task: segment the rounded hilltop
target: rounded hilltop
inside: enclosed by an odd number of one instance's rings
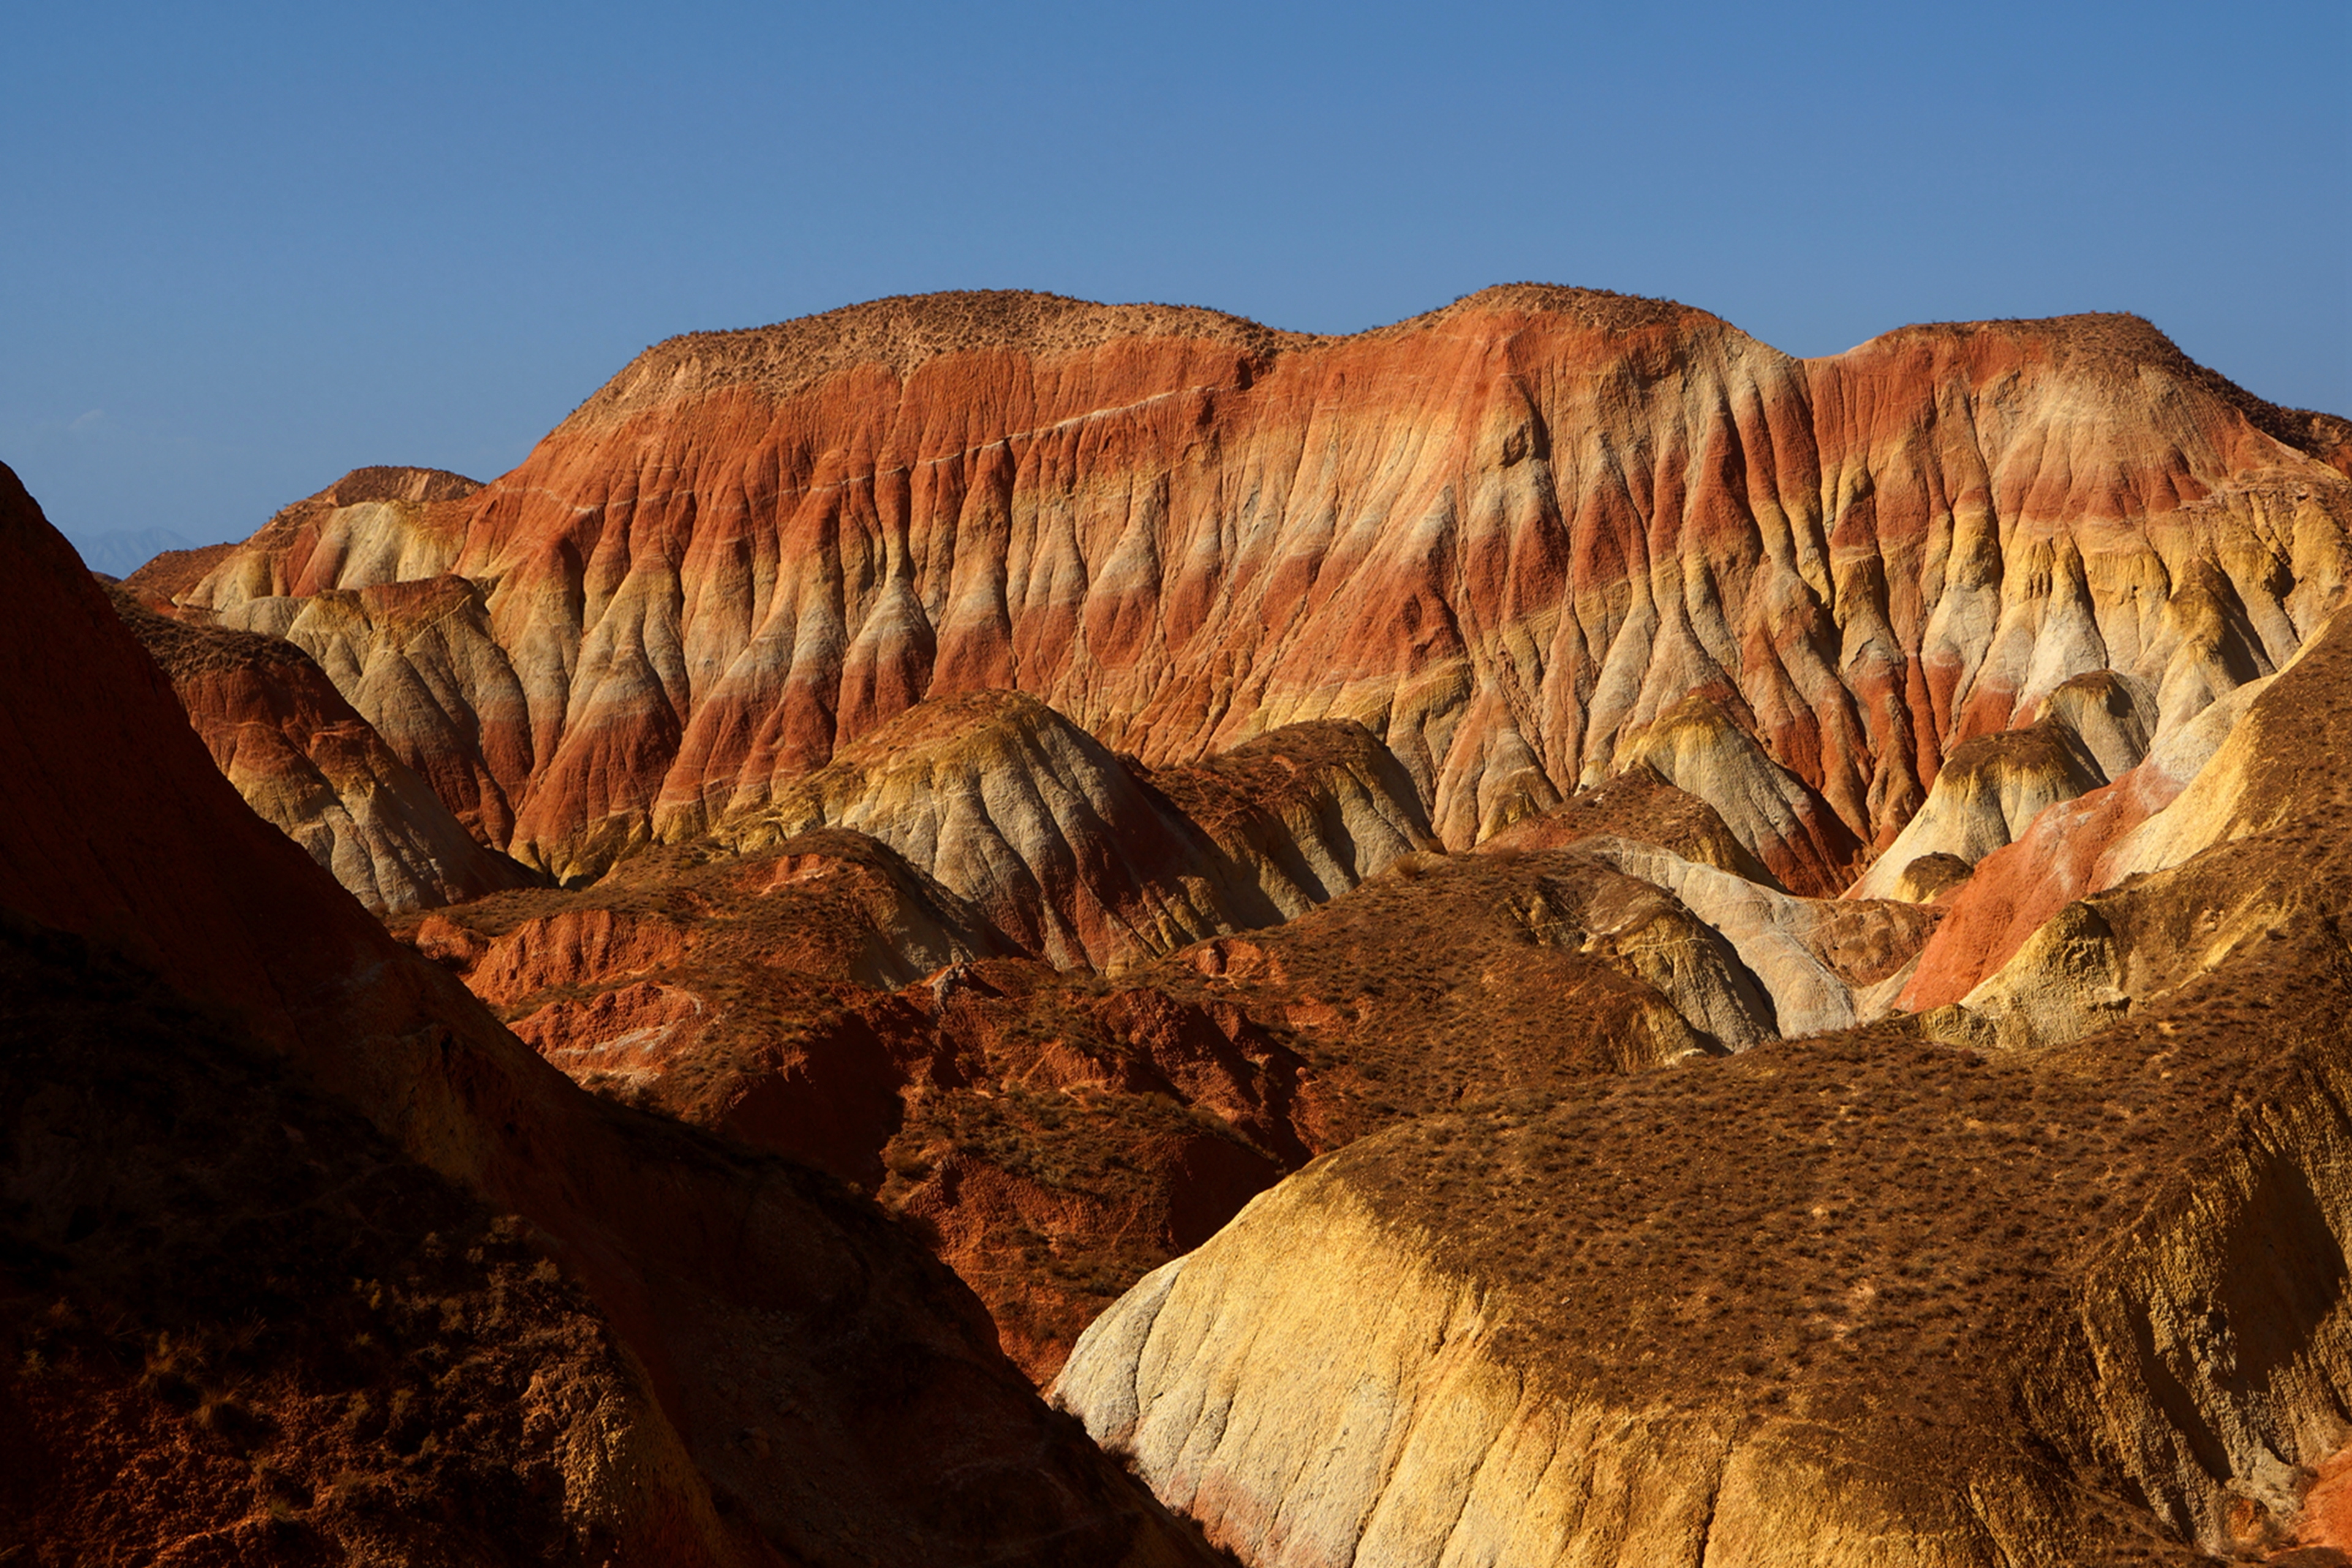
[[[1574,286],[1523,281],[1493,285],[1398,321],[1341,335],[1291,331],[1208,308],[1155,303],[1106,304],[1035,290],[983,289],[891,296],[756,328],[686,332],[646,348],[577,408],[564,424],[621,416],[674,398],[750,385],[772,397],[791,396],[853,367],[874,366],[903,377],[926,362],[951,354],[996,349],[1051,360],[1121,340],[1174,339],[1219,344],[1262,363],[1290,351],[1360,340],[1392,340],[1472,317],[1549,316],[1605,336],[1676,330],[1750,336],[1717,315],[1675,300]],[[1916,346],[1961,353],[2005,352],[2116,386],[2151,368],[2183,377],[2226,401],[2267,435],[2328,461],[2352,460],[2352,421],[2268,404],[2190,359],[2162,331],[2135,313],[2095,312],[2046,318],[1909,324],[1816,363]]]
[[[572,420],[625,415],[670,397],[749,384],[779,398],[804,390],[842,370],[871,364],[902,376],[929,360],[954,353],[991,350],[1016,351],[1045,358],[1081,353],[1119,339],[1175,338],[1218,343],[1263,362],[1290,350],[1360,338],[1379,339],[1423,331],[1471,314],[1559,314],[1590,330],[1615,333],[1676,324],[1727,326],[1707,312],[1670,300],[1560,285],[1521,282],[1497,285],[1462,296],[1445,306],[1354,334],[1320,334],[1276,329],[1238,315],[1201,307],[1150,303],[1106,304],[1028,289],[963,290],[888,297],[761,327],[682,333],[648,347],[573,413]]]
[[[2341,469],[2352,473],[2352,420],[2316,411],[2285,407],[2266,401],[2192,358],[2154,323],[2133,312],[2084,312],[2058,316],[1908,324],[1879,335],[1830,360],[1917,346],[1963,354],[1986,353],[2046,360],[2055,370],[2110,390],[2124,387],[2151,370],[2178,378],[2225,404],[2263,435]]]
[[[1078,353],[1120,338],[1177,337],[1223,343],[1255,357],[1268,357],[1286,347],[1316,341],[1311,335],[1280,331],[1241,317],[1203,308],[1148,303],[1104,304],[1032,290],[988,289],[887,297],[757,328],[683,333],[650,346],[572,416],[624,414],[675,392],[750,384],[775,396],[790,395],[853,365],[877,365],[902,375],[929,360],[952,353],[991,350],[1017,350],[1042,356]]]
[[[1422,330],[1468,315],[1544,314],[1568,317],[1583,329],[1614,334],[1661,327],[1727,327],[1731,324],[1707,311],[1675,300],[1574,286],[1523,281],[1494,285],[1462,296],[1444,307],[1354,335],[1374,339]]]

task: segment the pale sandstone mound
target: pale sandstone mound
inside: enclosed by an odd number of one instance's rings
[[[1238,924],[1276,924],[1350,889],[1408,853],[1436,847],[1412,780],[1396,759],[1364,726],[1344,720],[1286,725],[1189,767],[1163,769],[1149,779],[1215,847],[1210,867]]]
[[[2336,937],[2308,927],[2188,990],[2142,1026],[2027,1059],[1917,1044],[1897,1028],[1762,1047],[1733,1058],[1594,1086],[1551,1107],[1423,1118],[1354,1145],[1272,1190],[1204,1247],[1146,1279],[1080,1338],[1054,1394],[1244,1563],[1748,1564],[2071,1568],[2332,1543],[2303,1494],[2351,1434],[2352,1324],[2343,1307],[2352,1145],[2348,958]]]
[[[382,916],[473,899],[533,880],[523,868],[476,842],[423,779],[404,764],[303,651],[278,638],[183,623],[152,613],[119,589],[111,595],[117,612],[173,682],[174,692],[219,768],[257,814],[292,837],[371,911]]]
[[[1182,816],[1161,806],[1101,744],[1031,697],[993,691],[932,702],[910,710],[752,814],[720,819],[711,836],[736,851],[759,849],[821,826],[845,826],[877,838],[981,908],[1026,948],[1058,964],[1102,963],[1130,952],[1159,952],[1228,927],[1210,889],[1182,880],[1194,868],[1194,838]]]
[[[1940,911],[1917,910],[1890,901],[1796,898],[1711,866],[1696,864],[1649,845],[1601,837],[1584,845],[1587,854],[1622,873],[1667,891],[1733,950],[1769,1002],[1769,1037],[1804,1037],[1874,1021],[1893,1009],[1895,995],[1940,917]]]
[[[229,617],[248,601],[457,573],[484,587],[488,626],[528,704],[525,774],[488,760],[515,818],[486,840],[563,878],[595,874],[658,830],[692,837],[702,815],[751,807],[923,699],[1017,687],[1154,769],[1196,762],[1261,731],[1318,717],[1360,720],[1400,759],[1439,838],[1455,847],[1605,778],[1626,745],[1700,691],[1822,804],[1790,847],[1835,870],[1838,832],[1884,849],[1925,799],[1944,754],[1973,735],[2005,729],[2074,675],[2112,668],[2155,692],[2162,728],[2284,661],[2339,595],[2352,486],[2332,463],[2352,426],[2273,408],[2186,360],[2155,329],[2127,316],[1906,328],[1827,360],[1791,361],[1699,310],[1570,289],[1513,286],[1354,338],[1307,339],[1202,311],[1096,306],[1011,293],[883,301],[755,332],[695,335],[649,349],[502,479],[465,499],[319,504],[265,531],[184,597]],[[1801,802],[1708,764],[1698,791],[1757,841]],[[399,751],[401,727],[354,699]]]
[[[375,466],[354,470],[320,492],[282,509],[238,551],[208,572],[192,602],[202,607],[222,607],[266,596],[305,597],[326,589],[436,576],[450,568],[463,545],[466,525],[462,503],[481,490],[478,482],[443,470]]]
[[[1277,921],[1351,886],[1429,838],[1416,802],[1395,761],[1359,725],[1265,736],[1226,757],[1160,780],[1127,763],[1035,699],[1000,690],[919,704],[755,808],[721,816],[709,830],[713,842],[740,852],[765,847],[824,826],[847,826],[883,841],[978,908],[1025,949],[1055,963],[1118,966],[1212,934]]]
[[[407,951],[222,778],[157,668],[10,472],[0,468],[0,566],[15,595],[0,639],[11,723],[0,729],[0,881],[7,1050],[0,1052],[8,1206],[0,1305],[12,1353],[0,1384],[11,1451],[1,1549],[98,1558],[131,1549],[216,1562],[605,1560],[724,1565],[805,1562],[1201,1562],[1182,1533],[1109,1462],[1050,1414],[1001,1354],[979,1303],[883,1216],[816,1173],[601,1104],[535,1058],[451,980]]]

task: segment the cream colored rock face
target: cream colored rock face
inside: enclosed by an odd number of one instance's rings
[[[1285,770],[1280,801],[1262,805],[1243,794],[1223,798],[1211,781],[1169,778],[1168,786],[1202,810],[1226,808],[1210,822],[1198,822],[1089,735],[1032,698],[996,691],[918,706],[812,775],[780,787],[760,805],[721,816],[707,829],[715,841],[742,852],[761,849],[820,826],[847,826],[886,843],[952,891],[977,903],[1014,940],[1054,963],[1118,968],[1213,935],[1277,922],[1350,888],[1430,840],[1408,782],[1363,731],[1342,762]],[[706,819],[696,811],[659,826],[681,837]]]
[[[2352,1383],[2352,1335],[2343,1298],[2352,1153],[2340,1061],[2311,1085],[2219,1134],[2189,1192],[2114,1235],[2076,1277],[2068,1310],[2032,1324],[1985,1365],[2007,1392],[1942,1415],[1946,1425],[1985,1424],[1966,1465],[1911,1456],[1883,1420],[1849,1426],[1695,1383],[1687,1393],[1629,1403],[1570,1372],[1536,1369],[1523,1347],[1542,1342],[1554,1303],[1522,1295],[1504,1259],[1479,1276],[1445,1273],[1443,1246],[1375,1213],[1358,1184],[1370,1174],[1428,1180],[1388,1134],[1311,1167],[1259,1198],[1210,1243],[1148,1277],[1083,1334],[1050,1395],[1250,1568],[1482,1564],[1491,1568],[2068,1567],[2107,1555],[2116,1497],[2143,1497],[2152,1529],[2224,1552],[2289,1538],[2309,1468],[2352,1436],[2341,1413]],[[1677,1309],[1664,1300],[1623,1315],[1622,1331],[1671,1357]]]
[[[1200,1521],[1212,1540],[1254,1568],[1817,1568],[1822,1564],[1949,1565],[2063,1562],[2025,1521],[1984,1516],[2036,1502],[2021,1477],[1989,1476],[1975,1498],[1966,1479],[1906,1489],[1823,1450],[1822,1434],[1802,1423],[1747,1420],[1731,1409],[1613,1406],[1607,1399],[1548,1386],[1497,1358],[1489,1337],[1497,1303],[1478,1281],[1433,1275],[1420,1251],[1377,1222],[1341,1184],[1317,1168],[1260,1197],[1210,1244],[1149,1276],[1086,1331],[1048,1396],[1080,1416],[1099,1443],[1126,1455],[1163,1500]]]

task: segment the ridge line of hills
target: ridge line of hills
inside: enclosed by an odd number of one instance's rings
[[[534,1186],[573,1160],[583,1107],[834,1182],[841,1210],[949,1268],[916,1292],[994,1333],[950,1358],[986,1397],[889,1383],[952,1451],[1037,1417],[1000,1374],[1015,1366],[1077,1422],[999,1467],[1013,1513],[1139,1560],[1250,1562],[2115,1563],[2261,1557],[2318,1565],[2352,1544],[2352,1167],[2338,733],[2352,684],[2340,615],[2352,545],[2352,424],[2263,404],[2126,316],[1898,329],[1835,357],[1799,362],[1669,302],[1509,286],[1373,332],[1309,339],[1202,312],[1005,293],[878,301],[742,334],[687,334],[640,354],[505,478],[357,469],[226,550],[156,563],[114,587],[110,608],[238,795],[377,918],[335,924],[548,1106],[517,1153],[454,1110],[455,1146],[386,1107],[454,1092],[408,1043],[308,1070],[461,1183],[527,1195],[559,1239],[620,1226],[577,1300],[533,1298],[548,1326],[605,1313],[646,1363],[695,1540],[847,1562],[868,1528],[958,1561],[1001,1522],[912,1504],[884,1460],[814,1525],[771,1466],[813,1463],[798,1426],[710,1413],[714,1308],[641,1310],[609,1260],[725,1204],[724,1184],[612,1217],[608,1189]],[[627,1516],[604,1472],[562,1472],[568,1520]],[[261,1514],[358,1541],[346,1513],[283,1488]],[[798,1388],[817,1342],[777,1326],[758,1374]],[[43,1220],[53,1268],[100,1268],[73,1210]],[[25,1342],[99,1361],[23,1308]],[[27,994],[88,996],[37,955]],[[858,1370],[797,1401],[856,1403]],[[719,1268],[682,1240],[664,1269]]]

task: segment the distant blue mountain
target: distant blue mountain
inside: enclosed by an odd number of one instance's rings
[[[195,542],[167,529],[152,528],[142,530],[114,531],[74,540],[85,563],[92,570],[118,578],[125,577],[163,552],[193,548]]]

